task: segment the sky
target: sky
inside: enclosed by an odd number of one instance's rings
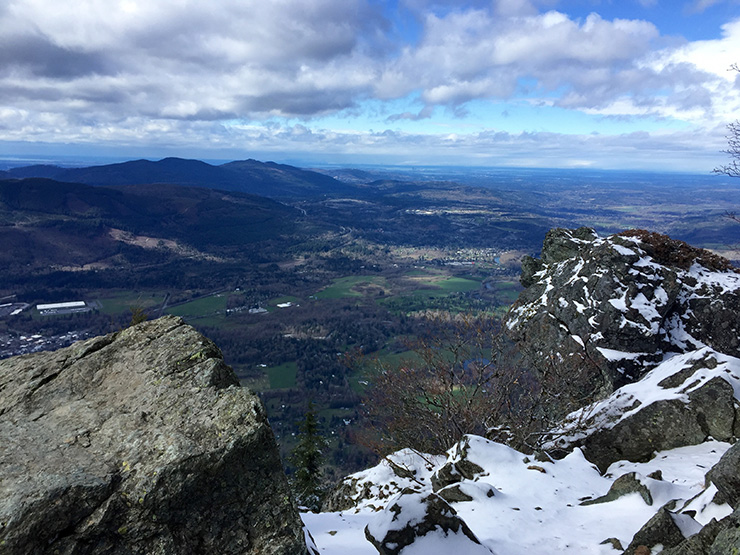
[[[45,156],[140,158],[258,159],[316,164],[378,164],[630,169],[706,172],[726,161],[726,124],[740,118],[740,73],[730,68],[740,61],[740,0],[208,0],[3,0],[0,4],[0,154],[2,158]]]

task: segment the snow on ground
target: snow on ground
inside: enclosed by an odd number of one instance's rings
[[[420,454],[411,449],[404,449],[387,456],[388,460],[368,469],[361,471],[350,476],[345,480],[359,485],[355,487],[356,494],[353,498],[357,509],[379,510],[385,506],[387,500],[407,488],[417,491],[429,489],[431,476],[436,467],[441,466],[446,460],[446,456]]]
[[[302,513],[301,518],[310,532],[320,553],[328,555],[378,555],[377,551],[372,544],[367,541],[364,535],[364,528],[375,513],[367,509],[358,514],[338,512],[330,513]]]
[[[617,538],[625,548],[635,534],[667,500],[680,499],[679,506],[703,492],[705,474],[731,445],[714,441],[699,445],[660,452],[648,463],[616,462],[603,477],[577,449],[563,459],[555,462],[538,462],[506,446],[474,436],[469,436],[470,447],[466,458],[485,469],[474,481],[463,482],[464,491],[473,497],[474,501],[452,503],[453,507],[485,546],[497,555],[548,555],[554,553],[572,553],[617,555],[611,544],[601,545],[607,538]],[[384,516],[370,506],[386,505],[392,497],[380,503],[364,502],[360,509],[341,512],[301,515],[322,555],[376,555],[377,551],[364,537],[364,526]],[[606,494],[615,479],[628,472],[638,472],[638,479],[650,489],[654,502],[649,506],[637,492],[611,502],[584,506],[579,503],[586,499],[594,499]],[[708,490],[692,502],[691,509],[698,510],[697,519],[701,523],[729,514],[730,507],[711,505],[712,491]],[[403,555],[422,552],[426,555],[449,555],[449,545],[429,539],[404,550]],[[362,474],[390,478],[386,463]],[[657,470],[662,472],[663,480],[645,477]],[[496,489],[493,497],[486,497],[487,484]],[[431,491],[428,478],[423,490]]]
[[[688,499],[697,493],[697,487],[704,484],[706,472],[715,465],[730,446],[727,442],[709,441],[702,444],[677,448],[657,453],[655,457],[646,463],[637,463],[622,461],[615,462],[607,469],[606,476],[618,477],[630,472],[636,472],[642,476],[646,476],[660,470],[662,474],[662,481],[673,486],[662,491],[653,483],[650,489],[654,499],[654,504],[659,506],[669,501],[665,494],[675,495],[676,491],[684,491],[682,498]],[[693,510],[697,512],[695,519],[704,526],[713,518],[719,520],[733,512],[729,505],[716,505],[711,502],[718,490],[712,485],[681,511]]]

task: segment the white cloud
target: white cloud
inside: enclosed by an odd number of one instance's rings
[[[419,89],[427,103],[457,105],[475,98],[511,98],[521,77],[533,77],[549,90],[572,86],[584,99],[595,80],[608,89],[617,74],[611,67],[626,64],[648,51],[658,32],[652,24],[642,21],[604,20],[594,13],[581,22],[554,11],[534,15],[530,1],[504,0],[482,9],[451,9],[443,15],[427,14],[420,45],[408,45],[396,56],[400,45],[391,44],[389,22],[362,0],[277,0],[273,2],[222,0],[217,5],[189,0],[140,1],[81,0],[77,11],[50,0],[14,0],[0,19],[0,28],[8,32],[0,59],[0,89],[33,104],[33,90],[66,89],[66,97],[98,98],[102,110],[107,101],[119,112],[186,118],[252,117],[294,115],[309,116],[348,108],[372,94],[380,98],[398,98]],[[59,109],[67,109],[69,104],[61,100]],[[431,2],[434,7],[451,2]]]
[[[730,66],[737,62],[740,49],[740,18],[722,26],[722,36],[718,39],[689,42],[676,47],[663,49],[641,60],[639,65],[650,70],[655,76],[651,87],[657,90],[662,86],[664,93],[653,97],[657,114],[681,119],[705,126],[712,126],[718,122],[734,120],[740,112],[740,89],[738,75]],[[625,103],[630,103],[630,98],[622,98]]]
[[[544,91],[565,91],[570,95],[569,109],[582,107],[573,99],[581,99],[583,108],[606,103],[611,99],[602,97],[610,94],[616,97],[629,91],[625,78],[632,83],[643,83],[653,76],[651,70],[638,67],[635,62],[651,52],[652,44],[660,36],[657,28],[649,22],[637,20],[622,20],[606,21],[594,13],[580,22],[560,12],[550,11],[543,14],[503,18],[486,9],[449,12],[443,16],[428,14],[425,23],[424,34],[418,46],[405,49],[400,57],[385,68],[374,90],[380,98],[398,97],[419,90],[427,103],[454,105],[481,98],[506,99],[516,95],[522,79],[534,79]]]
[[[726,71],[740,51],[740,19],[726,24],[718,40],[668,43],[654,24],[640,19],[605,19],[595,13],[579,19],[551,9],[556,0],[402,0],[398,6],[420,27],[408,42],[385,10],[389,5],[368,0],[77,0],[73,11],[67,3],[50,0],[5,0],[0,6],[0,126],[6,139],[80,142],[120,140],[129,143],[151,141],[155,144],[222,146],[254,145],[263,140],[270,149],[312,144],[320,148],[397,149],[422,144],[427,148],[468,149],[475,157],[477,145],[492,146],[490,135],[461,135],[445,138],[387,133],[320,131],[309,121],[328,114],[360,115],[367,99],[381,103],[411,96],[423,103],[412,111],[379,109],[388,122],[424,121],[441,112],[463,114],[470,100],[539,99],[545,105],[611,117],[681,119],[713,133],[740,112],[740,91],[736,73]],[[235,127],[222,122],[254,122],[285,117],[302,120],[304,127]],[[495,136],[496,147],[526,147],[531,138]]]
[[[109,145],[120,150],[138,145],[148,145],[148,156],[156,157],[193,152],[204,158],[236,158],[259,152],[266,159],[283,158],[290,152],[293,157],[331,162],[344,158],[353,162],[414,160],[418,164],[454,164],[559,167],[586,165],[605,168],[660,169],[672,171],[706,171],[724,162],[724,155],[719,152],[724,146],[724,129],[626,133],[617,135],[567,134],[548,132],[530,132],[510,133],[493,130],[446,133],[411,133],[390,129],[374,131],[341,131],[304,125],[246,124],[235,123],[227,125],[218,122],[137,118],[123,118],[106,126],[74,124],[59,115],[22,113],[5,114],[0,110],[0,121],[12,122],[12,127],[0,128],[5,141],[63,142],[77,144],[89,152]]]
[[[384,20],[362,0],[277,0],[269,2],[226,0],[205,3],[192,0],[122,1],[80,0],[73,11],[66,4],[44,0],[14,0],[0,16],[0,29],[4,37],[0,58],[0,88],[7,89],[14,81],[16,96],[31,95],[32,88],[64,87],[74,96],[83,95],[93,79],[100,90],[115,77],[117,87],[107,94],[128,97],[116,106],[116,111],[127,111],[132,115],[146,113],[168,117],[200,117],[249,116],[253,112],[300,113],[316,113],[343,108],[354,102],[347,90],[362,91],[376,73],[362,69],[374,65],[369,56],[384,48]],[[285,106],[275,106],[269,99],[280,97]],[[62,101],[60,110],[68,108]]]

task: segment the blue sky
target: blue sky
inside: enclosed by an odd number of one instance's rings
[[[40,155],[117,158],[179,156],[206,159],[252,158],[319,163],[621,168],[707,172],[724,161],[726,124],[740,117],[740,75],[729,68],[740,61],[740,0],[267,0],[76,0],[74,11],[58,0],[6,0],[0,6],[0,157]]]

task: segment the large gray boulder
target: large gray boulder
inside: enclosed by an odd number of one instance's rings
[[[22,356],[0,362],[0,552],[11,554],[71,553],[148,554],[220,553],[280,554],[294,555],[306,552],[302,526],[282,471],[276,444],[259,398],[240,385],[215,345],[177,318],[167,317],[53,352]]]

